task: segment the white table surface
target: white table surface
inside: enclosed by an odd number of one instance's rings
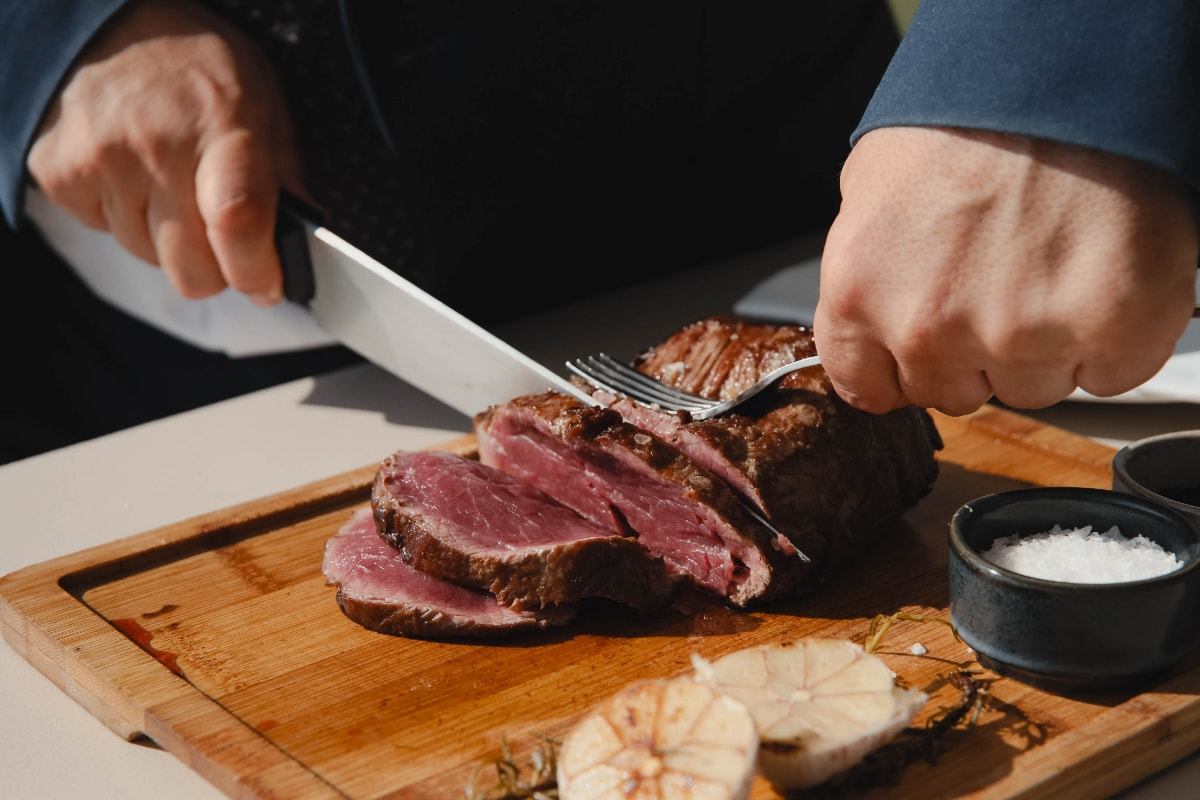
[[[368,364],[320,377],[300,380],[0,467],[0,575],[156,527],[302,485],[378,461],[394,449],[422,447],[455,438],[468,430],[468,419]],[[88,800],[213,800],[223,796],[178,760],[150,744],[134,744],[117,737],[4,644],[0,646],[0,797]],[[589,301],[497,329],[501,336],[548,365],[600,350],[627,356],[681,324],[708,314],[729,311],[731,302],[772,271],[813,255],[815,244],[809,240],[698,271],[691,282],[675,279]],[[1070,403],[1040,412],[1034,416],[1114,446],[1156,432],[1200,427],[1200,405],[1132,406]],[[1125,800],[1195,798],[1200,781],[1200,758],[1193,758],[1120,796]]]

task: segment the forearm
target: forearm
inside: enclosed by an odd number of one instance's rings
[[[1080,145],[1147,162],[1179,176],[1194,189],[1200,188],[1200,56],[1194,44],[1200,36],[1200,6],[1192,0],[1151,0],[1135,3],[1117,0],[924,0],[853,138],[880,127],[925,126],[984,129]]]

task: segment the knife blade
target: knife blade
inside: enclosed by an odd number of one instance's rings
[[[319,214],[290,196],[280,200],[275,239],[284,273],[285,296],[290,300],[308,307],[317,323],[351,350],[469,417],[519,396],[540,393],[550,389],[570,395],[592,406],[597,402],[561,376],[526,355],[322,226]]]

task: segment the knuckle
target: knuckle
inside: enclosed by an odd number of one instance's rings
[[[235,80],[221,80],[213,76],[199,76],[193,81],[191,97],[195,105],[197,126],[210,135],[238,127],[238,119],[258,120],[265,112],[249,101],[242,86]]]
[[[169,182],[176,169],[176,146],[156,131],[143,128],[135,128],[129,132],[125,141],[108,144],[100,155],[100,163],[110,165],[120,165],[123,160],[129,160],[157,180]]]
[[[54,167],[58,160],[52,157],[51,152],[53,148],[44,137],[36,140],[31,146],[26,159],[26,166],[31,176],[44,188],[45,184],[54,179],[58,171]]]
[[[32,146],[26,161],[26,166],[31,177],[45,194],[56,200],[77,193],[86,187],[95,185],[100,177],[102,160],[94,150],[81,147],[73,150],[68,156],[61,155],[60,149],[40,142]]]
[[[898,362],[911,365],[921,365],[939,360],[961,342],[961,338],[950,329],[945,328],[933,320],[916,318],[898,326],[891,333],[891,346]]]
[[[31,162],[30,167],[30,175],[44,194],[53,202],[62,206],[69,199],[78,183],[69,174],[56,170],[35,170]]]
[[[866,294],[860,284],[845,275],[843,271],[828,270],[822,274],[818,307],[833,325],[862,319],[864,315]]]

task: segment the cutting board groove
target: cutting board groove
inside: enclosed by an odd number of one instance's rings
[[[374,465],[22,570],[0,579],[0,632],[27,660],[120,736],[148,736],[232,798],[459,798],[472,775],[499,754],[503,736],[522,759],[546,737],[561,737],[584,712],[632,680],[686,674],[693,651],[710,659],[742,647],[816,634],[864,641],[873,616],[901,611],[946,617],[946,531],[949,517],[960,504],[985,494],[1030,485],[1109,486],[1111,449],[1002,409],[989,406],[964,418],[935,417],[946,444],[936,489],[859,557],[806,597],[768,609],[737,613],[715,605],[649,619],[613,605],[590,605],[572,627],[500,643],[416,641],[363,631],[341,615],[319,569],[325,542],[368,498]],[[1200,668],[1194,655],[1157,685],[1140,694],[1062,697],[990,674],[993,702],[973,727],[952,730],[938,763],[915,763],[904,772],[899,783],[867,794],[867,798],[1080,798],[1104,798],[1200,748]],[[971,652],[942,625],[902,621],[885,638],[879,654],[903,681],[932,694],[919,723],[958,699],[945,677],[954,669],[979,669]],[[755,800],[779,797],[761,780],[752,792]],[[474,443],[467,437],[444,448],[469,453]],[[928,649],[923,657],[909,652],[915,642]]]

